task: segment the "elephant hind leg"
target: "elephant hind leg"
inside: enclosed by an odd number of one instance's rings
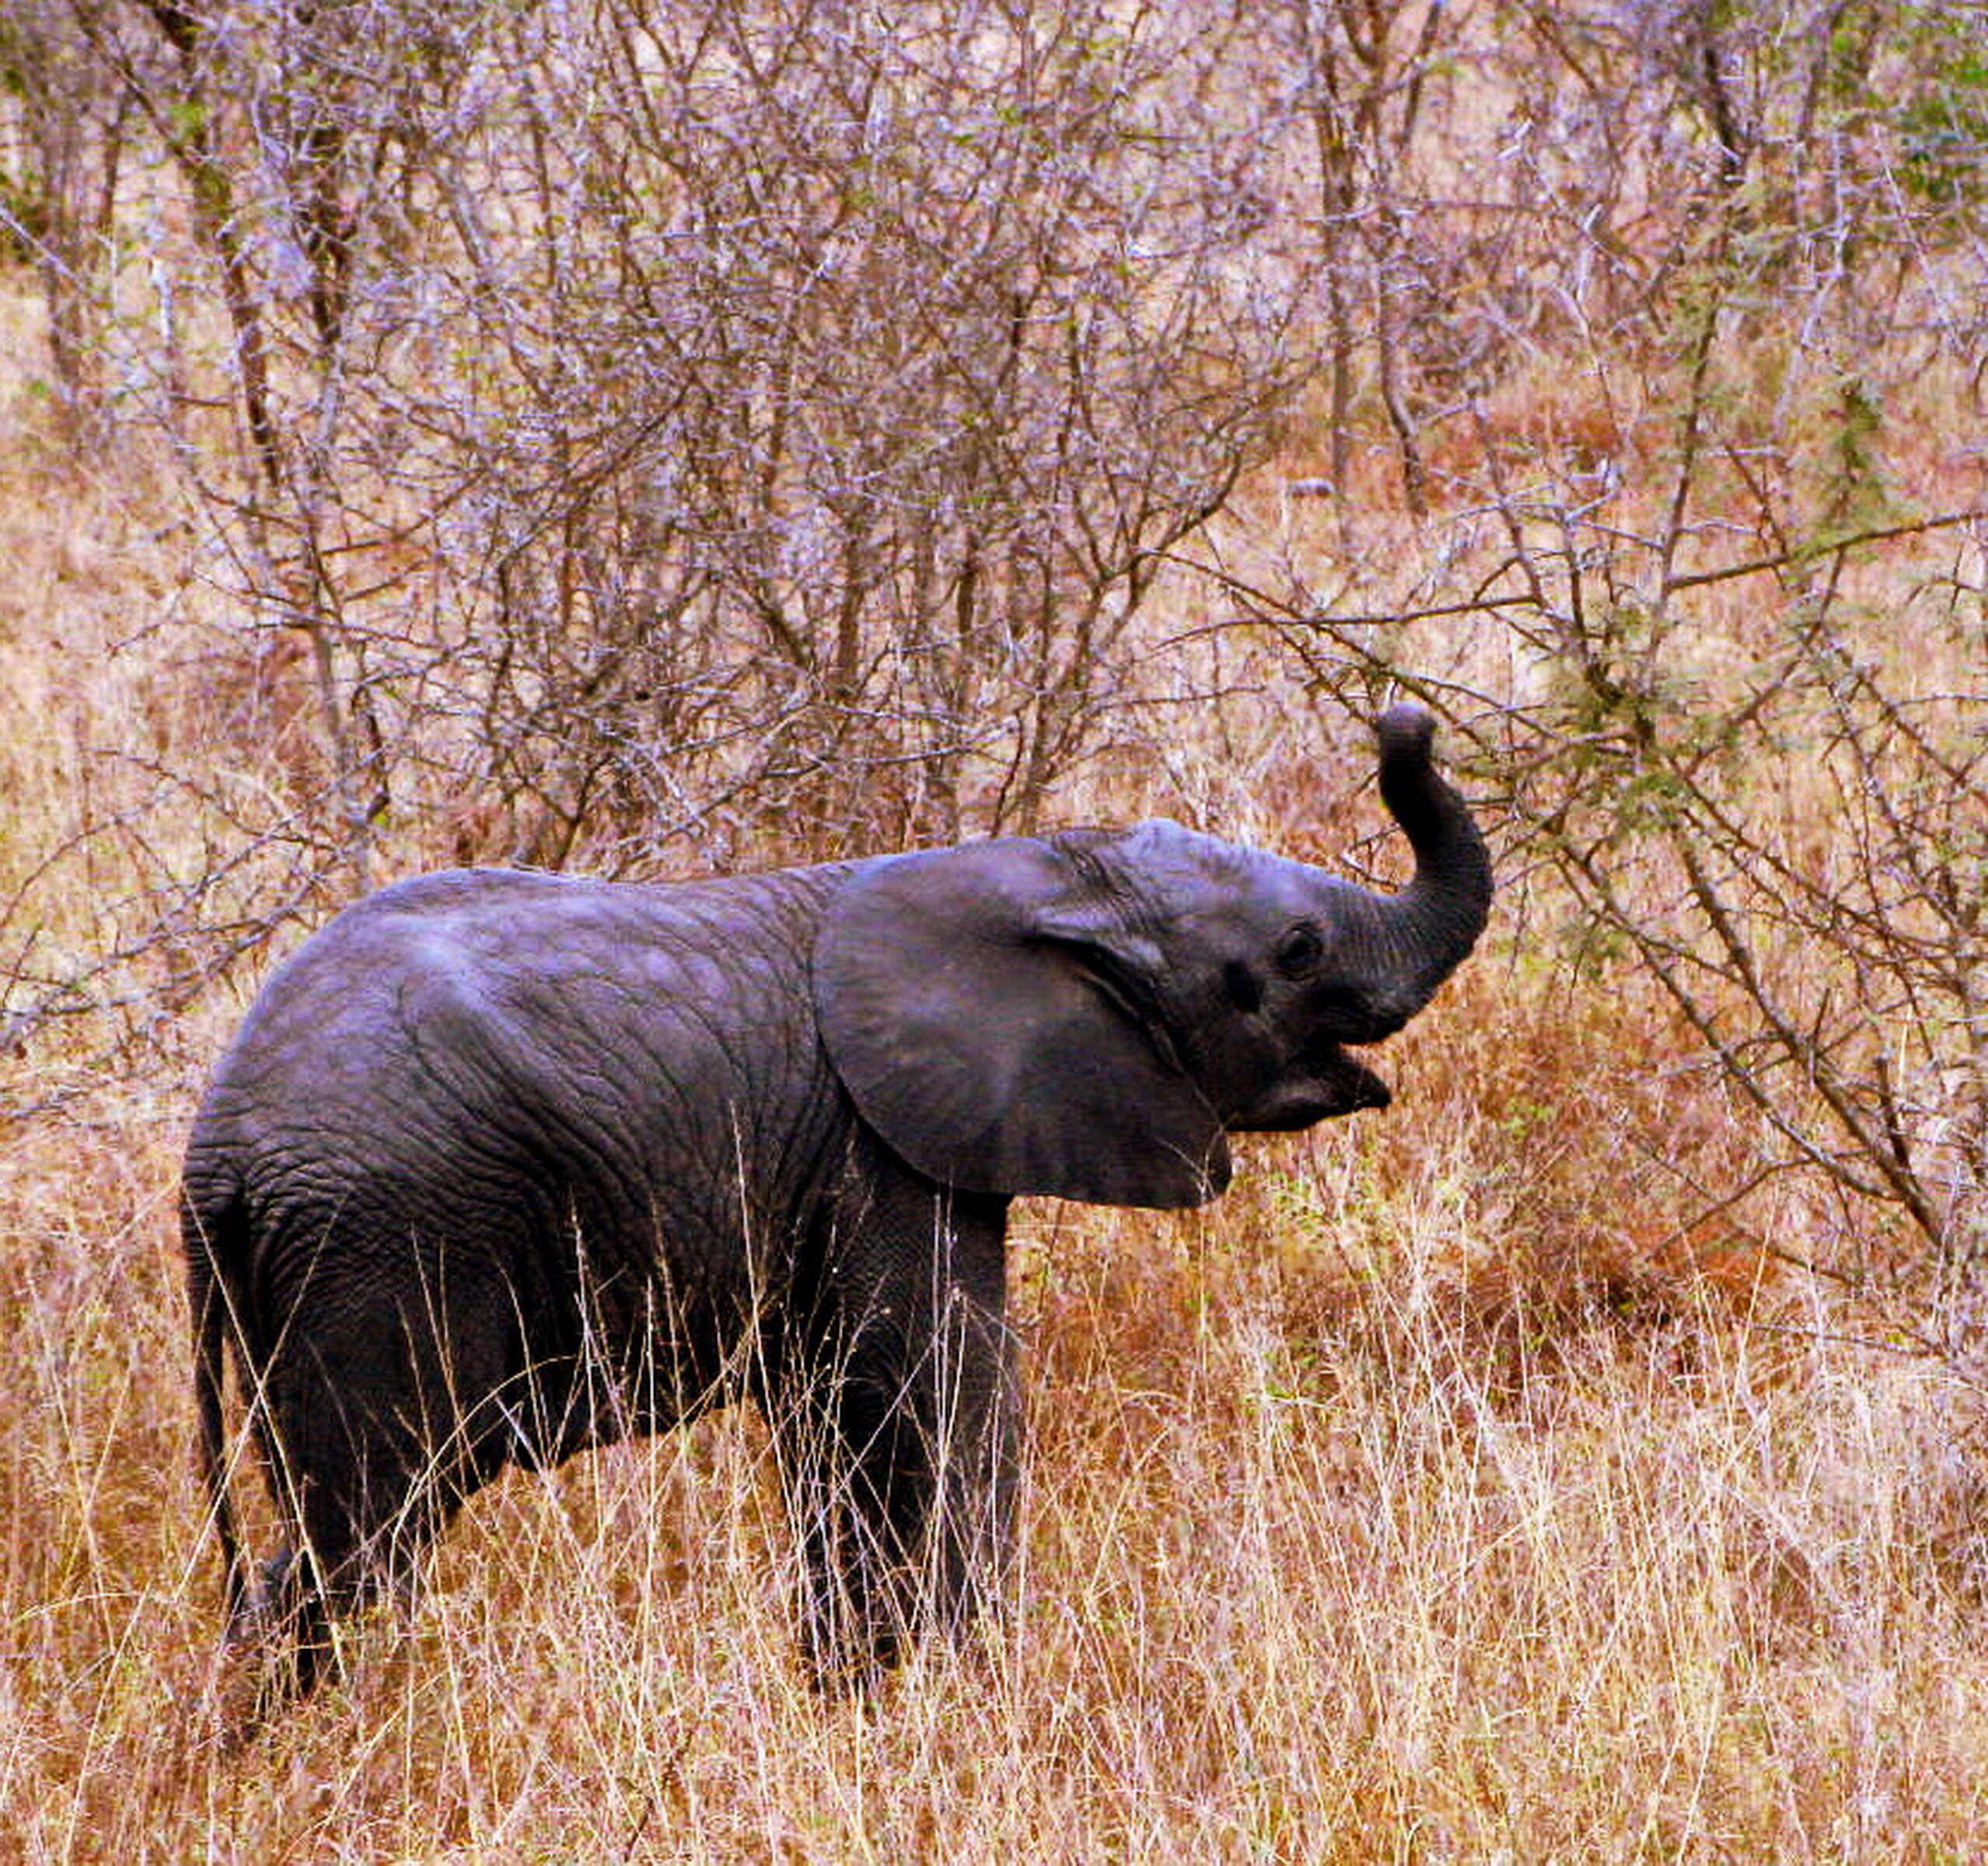
[[[336,1664],[333,1627],[389,1592],[411,1599],[422,1558],[469,1495],[504,1463],[499,1413],[489,1397],[501,1387],[501,1344],[493,1338],[477,1351],[442,1356],[431,1334],[411,1330],[395,1317],[376,1316],[337,1325],[322,1319],[270,1368],[263,1384],[262,1441],[272,1487],[290,1529],[289,1543],[267,1563],[250,1618],[253,1640],[274,1655],[278,1700],[306,1695]]]
[[[262,1564],[257,1584],[229,1625],[228,1644],[253,1665],[256,1703],[244,1735],[338,1674],[341,1664],[334,1627],[385,1592],[412,1603],[419,1555],[453,1511],[453,1503],[439,1494],[414,1497],[387,1553],[356,1537],[348,1515],[306,1508],[305,1527],[296,1538],[285,1540]],[[420,1528],[411,1528],[415,1508],[425,1511],[431,1520]]]
[[[259,1671],[252,1729],[295,1700],[307,1697],[336,1663],[327,1596],[315,1560],[287,1539],[262,1563],[257,1578],[229,1625],[229,1643],[235,1650],[251,1656]]]
[[[341,1434],[333,1459],[311,1453],[311,1434],[292,1430],[278,1439],[267,1454],[291,1533],[262,1565],[259,1581],[230,1637],[233,1644],[257,1650],[267,1670],[260,1690],[265,1714],[304,1697],[337,1670],[334,1623],[353,1616],[386,1592],[411,1592],[421,1557],[457,1506],[454,1491],[421,1482],[401,1449],[373,1442],[357,1455]]]

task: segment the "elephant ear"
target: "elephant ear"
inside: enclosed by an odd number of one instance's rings
[[[1091,898],[1064,851],[1036,838],[1011,838],[880,860],[860,868],[833,900],[813,955],[819,1021],[830,1058],[865,1120],[917,1171],[963,1190],[1010,1195],[1040,1193],[1094,1203],[1171,1208],[1200,1204],[1226,1186],[1231,1165],[1220,1118],[1176,1060],[1155,1012],[1157,955]]]

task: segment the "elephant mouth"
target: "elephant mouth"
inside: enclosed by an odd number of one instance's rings
[[[1297,1068],[1262,1099],[1226,1125],[1235,1132],[1286,1132],[1302,1130],[1324,1120],[1389,1105],[1392,1091],[1378,1076],[1335,1043],[1320,1043],[1306,1054]]]

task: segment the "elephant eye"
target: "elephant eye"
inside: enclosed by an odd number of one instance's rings
[[[1281,939],[1275,953],[1275,962],[1280,971],[1287,977],[1301,978],[1315,970],[1324,954],[1323,943],[1316,930],[1307,924],[1292,928]]]

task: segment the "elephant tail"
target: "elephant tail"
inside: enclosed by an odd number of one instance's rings
[[[238,1249],[245,1230],[238,1189],[230,1185],[219,1197],[197,1198],[191,1186],[182,1186],[180,1219],[192,1331],[197,1421],[197,1460],[208,1518],[213,1525],[222,1557],[227,1623],[231,1631],[239,1624],[248,1608],[249,1581],[229,1490],[223,1410],[227,1345],[231,1328],[228,1287],[219,1266],[232,1249]]]

